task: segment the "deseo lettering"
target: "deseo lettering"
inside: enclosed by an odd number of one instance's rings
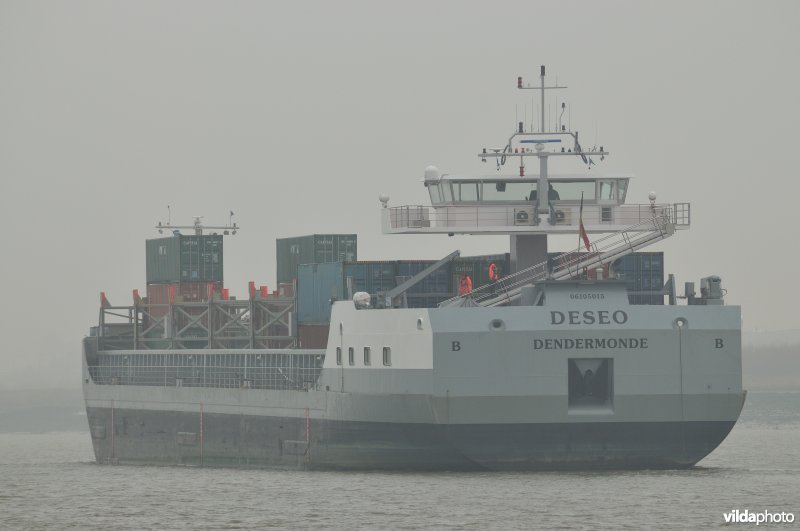
[[[617,310],[612,312],[604,310],[598,311],[587,310],[585,311],[569,311],[565,312],[557,311],[551,311],[551,324],[556,325],[560,325],[564,324],[575,325],[583,324],[590,325],[594,324],[607,325],[614,323],[617,324],[625,324],[628,319],[627,313],[621,310]]]

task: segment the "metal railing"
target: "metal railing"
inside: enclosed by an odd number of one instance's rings
[[[240,354],[238,361],[246,361],[237,367],[224,364],[233,359],[228,355],[204,356],[190,356],[181,364],[140,364],[144,361],[158,361],[158,355],[151,355],[147,358],[135,359],[137,355],[99,355],[98,364],[87,366],[93,383],[100,385],[129,385],[142,386],[230,388],[286,390],[308,390],[316,387],[324,359],[324,354],[292,354],[258,354],[244,360]],[[162,361],[174,361],[174,357]]]
[[[490,230],[511,227],[535,227],[533,206],[529,203],[521,202],[507,205],[457,205],[436,207],[417,205],[396,206],[388,208],[388,231],[400,231],[408,229],[434,232],[438,229],[476,228]],[[689,226],[689,204],[685,203],[652,205],[648,204],[614,205],[610,206],[594,205],[584,205],[582,215],[585,226],[595,228],[599,226],[631,227],[651,219],[656,215],[663,215],[673,219],[678,227]],[[577,227],[580,219],[580,205],[571,203],[565,204],[553,203],[555,227]],[[543,219],[538,226],[542,228],[549,227],[548,221]]]

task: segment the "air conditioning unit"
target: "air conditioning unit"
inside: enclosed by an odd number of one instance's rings
[[[572,212],[569,210],[556,209],[554,212],[555,225],[570,225],[572,224],[571,220]]]
[[[514,225],[532,225],[532,212],[527,209],[515,209],[514,214]]]

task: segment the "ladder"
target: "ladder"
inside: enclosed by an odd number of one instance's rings
[[[644,221],[603,237],[592,243],[588,252],[580,252],[570,251],[557,256],[553,261],[556,265],[551,272],[548,266],[548,260],[502,278],[493,283],[482,286],[465,295],[461,295],[444,301],[438,306],[479,306],[491,307],[509,304],[519,299],[522,288],[546,280],[560,280],[577,277],[584,271],[595,269],[673,235],[677,226],[683,227],[688,224],[688,218],[684,224],[679,211],[669,208],[655,211],[653,217]]]

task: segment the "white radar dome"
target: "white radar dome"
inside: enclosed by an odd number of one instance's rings
[[[432,180],[438,180],[440,177],[440,172],[436,166],[431,165],[425,168],[425,181]]]
[[[648,197],[651,202],[654,202],[656,199],[656,193],[653,191],[651,191]]]
[[[370,294],[366,292],[356,292],[353,296],[353,301],[357,309],[369,308],[371,300]]]

